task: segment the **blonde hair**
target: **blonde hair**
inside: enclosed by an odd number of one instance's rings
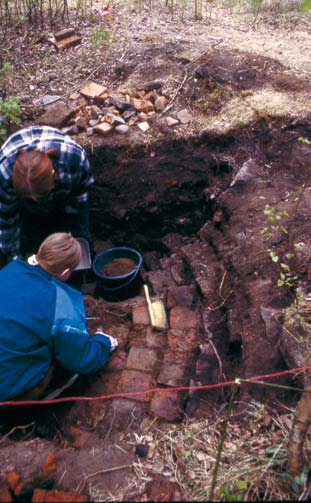
[[[36,259],[40,266],[49,273],[56,276],[68,269],[72,272],[76,269],[81,260],[82,253],[79,241],[69,234],[67,233],[60,232],[52,234],[45,239],[42,243],[36,256]]]
[[[46,152],[41,152],[38,150],[34,150],[28,151],[22,150],[18,153],[13,170],[13,185],[18,197],[23,198],[29,198],[36,199],[44,196],[52,190],[54,183],[54,175],[53,164],[49,156],[59,155],[59,152],[55,149],[51,149]]]

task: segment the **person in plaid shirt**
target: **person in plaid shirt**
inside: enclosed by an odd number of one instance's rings
[[[84,149],[69,137],[59,130],[48,126],[33,126],[22,129],[10,136],[0,150],[0,266],[4,265],[12,259],[21,258],[27,253],[31,253],[35,250],[45,237],[54,232],[69,232],[76,237],[85,237],[91,246],[91,238],[89,228],[88,195],[89,188],[94,182],[91,172],[90,164]]]

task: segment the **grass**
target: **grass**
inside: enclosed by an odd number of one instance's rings
[[[280,500],[284,501],[303,500],[306,493],[305,485],[306,479],[305,469],[298,477],[292,478],[286,473],[287,459],[287,446],[292,419],[292,413],[269,415],[266,411],[264,404],[253,401],[248,404],[243,414],[243,424],[236,422],[231,416],[227,429],[212,501],[263,501]],[[134,442],[147,443],[151,451],[146,459],[139,459],[135,466],[137,481],[149,480],[152,474],[161,472],[170,480],[177,481],[181,489],[182,501],[210,501],[211,484],[224,421],[224,412],[212,424],[207,420],[198,421],[189,419],[178,425],[147,429],[145,435],[128,440]],[[310,452],[310,437],[306,448]]]

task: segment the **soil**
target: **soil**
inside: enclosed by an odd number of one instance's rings
[[[101,273],[107,276],[122,276],[128,274],[133,271],[134,271],[136,266],[135,262],[130,259],[124,258],[116,258],[112,260],[101,269]]]
[[[201,390],[202,385],[276,373],[304,366],[304,355],[284,326],[284,313],[293,301],[293,288],[278,285],[282,272],[294,270],[296,282],[307,296],[310,288],[311,225],[310,220],[311,63],[309,53],[311,17],[294,12],[280,13],[223,7],[207,2],[203,19],[195,22],[189,12],[183,21],[177,10],[173,17],[152,1],[130,6],[114,1],[111,17],[78,24],[83,44],[58,52],[42,37],[36,42],[16,36],[6,43],[13,49],[0,57],[13,62],[17,70],[10,91],[24,96],[22,126],[38,122],[47,109],[40,104],[43,96],[58,94],[83,117],[92,104],[69,98],[89,80],[108,86],[110,94],[118,97],[147,89],[151,82],[159,82],[162,95],[168,98],[168,107],[163,111],[141,117],[151,125],[144,134],[134,123],[127,134],[88,135],[84,126],[73,137],[85,147],[92,163],[95,182],[90,194],[90,215],[96,253],[115,246],[127,246],[139,250],[144,259],[136,291],[127,290],[122,301],[118,295],[103,296],[91,271],[83,271],[77,280],[85,298],[90,333],[100,327],[120,341],[106,368],[97,375],[79,379],[65,396],[79,398],[36,407],[9,408],[1,427],[2,477],[14,472],[21,478],[19,493],[10,488],[15,497],[31,498],[35,489],[55,489],[85,495],[89,501],[146,501],[147,485],[153,501],[187,501],[186,487],[166,490],[166,500],[158,487],[158,474],[155,467],[149,469],[147,483],[132,468],[144,459],[140,436],[187,419],[214,418],[228,400],[227,388]],[[296,406],[299,394],[247,384],[241,387],[239,404],[256,400],[264,403],[271,413]],[[151,330],[142,284],[148,283],[153,297],[164,301],[169,327],[166,331]],[[113,34],[110,47],[95,47],[89,41],[91,32],[102,25]],[[285,385],[302,384],[298,375],[285,374],[272,382]],[[265,213],[269,204],[283,225],[271,225]],[[51,451],[56,459],[52,468],[46,471],[46,460]],[[192,119],[180,120],[180,112],[186,110]],[[175,390],[182,387],[197,386],[196,391]],[[166,120],[168,116],[178,121],[172,128]],[[282,271],[278,264],[290,264]],[[295,257],[289,260],[288,256],[295,249]],[[277,266],[270,256],[279,257]]]

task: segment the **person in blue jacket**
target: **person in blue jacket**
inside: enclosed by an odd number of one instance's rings
[[[38,399],[42,397],[50,384],[56,365],[70,372],[85,375],[97,372],[105,366],[111,352],[118,344],[116,339],[99,331],[92,336],[87,329],[84,303],[82,293],[65,283],[71,274],[77,267],[81,259],[80,242],[68,233],[54,233],[46,238],[42,243],[37,254],[30,258],[27,262],[21,259],[13,260],[0,271],[0,401],[28,399]]]

